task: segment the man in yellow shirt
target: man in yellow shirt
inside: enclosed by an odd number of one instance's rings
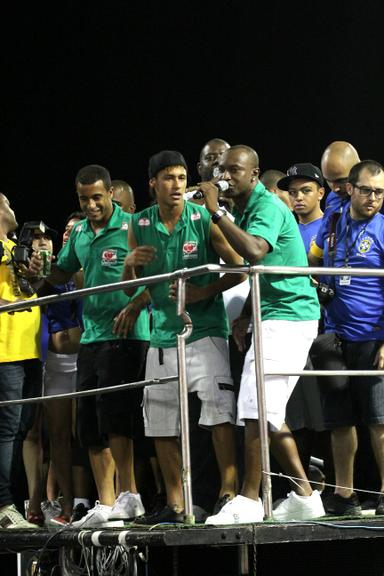
[[[23,390],[32,385],[31,376],[35,379],[41,378],[40,347],[40,308],[34,307],[30,309],[13,313],[0,313],[0,401],[22,399]],[[34,529],[38,527],[26,521],[16,508],[13,502],[10,479],[15,438],[19,428],[22,406],[17,404],[0,408],[0,528],[11,528],[15,529],[28,528]],[[0,193],[0,305],[20,300],[35,298],[32,291],[28,291],[28,282],[22,278],[13,257],[15,243],[7,237],[18,225],[13,211],[6,196]],[[23,267],[24,277],[36,275],[39,269],[39,257],[33,255],[28,269]]]

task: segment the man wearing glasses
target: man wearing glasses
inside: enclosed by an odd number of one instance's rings
[[[361,514],[358,497],[353,491],[353,472],[357,443],[356,424],[363,422],[369,429],[372,447],[381,480],[380,492],[384,492],[384,380],[382,376],[357,376],[349,379],[349,384],[341,390],[326,390],[324,398],[324,418],[326,427],[332,431],[332,448],[335,470],[335,493],[330,497],[333,513],[340,515]],[[324,251],[324,265],[330,267],[380,269],[384,268],[384,216],[380,213],[384,195],[384,168],[374,160],[364,160],[351,168],[346,188],[350,203],[346,205],[337,223],[334,231],[329,234]],[[360,370],[384,369],[384,282],[382,277],[368,277],[345,275],[328,277],[328,284],[333,287],[336,296],[326,305],[326,317],[340,341],[342,353],[347,369]],[[378,500],[375,514],[384,514],[384,494]]]

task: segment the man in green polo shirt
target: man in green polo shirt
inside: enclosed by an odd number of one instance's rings
[[[140,417],[140,391],[134,390],[103,395],[78,398],[78,430],[81,443],[87,447],[100,501],[81,520],[71,523],[75,527],[96,527],[109,520],[125,520],[144,514],[140,496],[137,492],[133,468],[133,441],[135,420]],[[125,382],[141,380],[149,339],[149,320],[145,306],[147,299],[143,289],[138,289],[135,298],[130,298],[122,291],[89,295],[84,298],[83,311],[84,331],[82,335],[78,358],[77,389],[82,390],[115,385]],[[120,281],[127,250],[127,236],[132,216],[111,201],[113,192],[109,173],[103,166],[89,165],[81,169],[76,176],[76,189],[81,209],[87,217],[74,227],[68,241],[61,250],[48,282],[54,284],[65,281],[82,268],[84,276],[84,287],[91,287]],[[115,464],[118,472],[121,493],[115,500],[114,479]]]
[[[227,243],[217,227],[213,226],[208,212],[199,205],[183,201],[187,179],[187,165],[182,155],[175,151],[163,151],[151,157],[149,164],[149,183],[156,196],[157,204],[133,216],[129,234],[129,243],[132,249],[125,262],[124,280],[134,278],[136,274],[147,276],[210,263],[218,263],[220,256],[227,264],[238,265],[243,261]],[[193,323],[193,331],[186,344],[186,359],[189,392],[196,392],[201,401],[200,425],[212,429],[212,437],[221,478],[221,485],[217,510],[236,493],[236,474],[234,434],[235,406],[233,383],[230,373],[227,342],[228,326],[221,292],[244,280],[241,274],[223,275],[205,274],[191,279],[186,286],[187,308]],[[182,522],[184,507],[181,476],[181,456],[178,436],[180,435],[178,385],[175,381],[164,385],[147,387],[144,392],[144,419],[146,436],[154,437],[157,455],[164,479],[168,504],[160,511],[137,520],[138,523],[155,524],[162,522]],[[150,285],[153,324],[146,368],[146,378],[177,375],[177,334],[181,333],[184,325],[176,311],[176,288],[167,282]]]
[[[271,266],[307,266],[304,246],[295,220],[287,206],[265,188],[259,180],[259,163],[257,153],[248,146],[239,145],[232,147],[225,152],[220,162],[220,179],[228,180],[229,188],[227,194],[235,202],[235,222],[231,221],[217,203],[217,189],[212,182],[200,185],[205,199],[206,207],[231,245],[248,262],[253,265],[258,263]],[[260,276],[261,307],[264,367],[265,371],[282,369],[292,372],[303,369],[312,341],[316,337],[319,314],[319,306],[316,294],[308,276],[287,276],[266,274]],[[323,515],[324,511],[319,493],[311,488],[299,458],[295,442],[285,423],[285,410],[288,399],[297,380],[297,376],[266,376],[265,382],[267,413],[272,445],[286,473],[302,480],[295,480],[294,490],[273,512],[275,520],[303,520]],[[261,521],[264,515],[263,507],[259,496],[261,477],[261,466],[255,374],[254,347],[250,347],[245,360],[238,403],[238,417],[245,425],[245,474],[241,494],[225,505],[219,514],[206,519],[208,524],[226,524]],[[248,299],[241,316],[234,324],[234,335],[241,347],[251,317]]]

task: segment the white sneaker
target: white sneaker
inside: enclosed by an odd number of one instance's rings
[[[19,512],[16,508],[14,504],[10,504],[1,508],[0,513],[0,529],[31,529],[38,530],[39,526],[35,524],[28,522]]]
[[[130,520],[138,517],[143,515],[146,512],[142,503],[140,494],[135,494],[127,491],[120,493],[113,506],[110,514],[108,520]]]
[[[100,527],[107,521],[112,508],[111,506],[103,505],[96,501],[95,506],[88,511],[86,515],[79,520],[71,523],[70,526],[74,528],[87,528]]]
[[[260,499],[259,500],[255,500],[239,495],[223,506],[219,513],[206,519],[205,524],[222,525],[227,525],[262,522],[264,517],[264,512],[263,505]]]
[[[294,520],[298,521],[307,520],[320,517],[325,515],[325,511],[323,505],[320,494],[317,490],[314,490],[311,496],[299,496],[293,490],[288,494],[286,499],[283,500],[272,513],[274,519],[280,521],[290,521]]]

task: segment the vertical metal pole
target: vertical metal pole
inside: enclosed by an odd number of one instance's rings
[[[195,524],[195,519],[193,513],[191,474],[190,455],[189,428],[188,395],[187,377],[186,366],[186,339],[192,334],[192,323],[189,315],[185,310],[185,280],[181,276],[177,281],[178,286],[177,311],[177,315],[181,317],[185,324],[182,333],[177,335],[177,351],[178,363],[180,415],[182,462],[182,479],[184,502],[185,514],[184,519],[186,524]]]
[[[256,379],[256,386],[258,406],[259,424],[259,430],[261,450],[262,484],[262,496],[266,518],[272,518],[272,500],[268,433],[268,426],[266,404],[264,374],[262,334],[261,307],[259,273],[255,270],[251,268],[252,284],[251,282],[252,313],[254,336],[253,340],[254,346],[255,369]]]

